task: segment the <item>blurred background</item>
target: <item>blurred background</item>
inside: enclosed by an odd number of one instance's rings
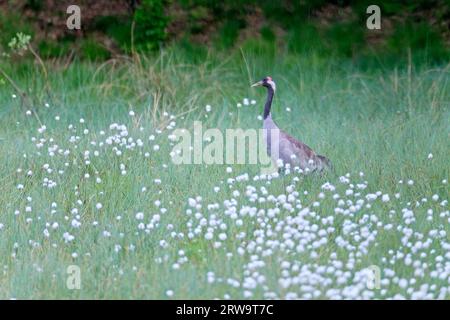
[[[275,54],[280,51],[298,54],[311,52],[320,57],[345,57],[366,65],[372,61],[396,64],[409,57],[416,63],[424,62],[428,64],[448,62],[450,55],[450,0],[418,0],[414,1],[398,0],[372,1],[364,0],[305,1],[283,0],[276,1],[260,0],[230,0],[226,1],[204,0],[6,0],[0,0],[0,52],[6,52],[11,39],[20,31],[31,36],[32,45],[42,59],[73,59],[102,61],[118,56],[129,55],[135,52],[156,52],[164,47],[177,46],[195,59],[201,59],[210,49],[225,51],[247,46]],[[68,15],[65,10],[71,3],[81,7],[81,30],[70,30],[65,26]],[[376,3],[381,9],[381,30],[370,30],[366,29],[367,7]],[[16,62],[27,57],[17,57]]]

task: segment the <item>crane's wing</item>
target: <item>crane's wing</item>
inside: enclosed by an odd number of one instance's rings
[[[302,169],[308,167],[313,170],[317,170],[321,171],[327,167],[331,167],[331,163],[329,159],[321,155],[317,155],[309,146],[296,139],[284,132],[281,132],[280,137],[281,141],[280,145],[283,150],[280,151],[285,154],[284,158],[293,154],[294,154],[299,161],[294,161],[299,164]]]
[[[290,144],[291,146],[292,152],[297,156],[301,156],[302,158],[309,159],[315,156],[315,153],[310,147],[294,138],[286,133],[282,131],[280,134],[280,138],[284,140]]]

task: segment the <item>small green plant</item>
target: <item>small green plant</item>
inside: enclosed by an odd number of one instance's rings
[[[8,46],[11,50],[11,53],[16,54],[20,56],[24,55],[26,51],[30,51],[37,62],[38,62],[46,79],[48,76],[47,71],[45,65],[43,61],[36,51],[35,51],[31,45],[31,35],[26,34],[19,32],[9,41]]]
[[[45,65],[43,61],[33,48],[31,44],[31,36],[22,32],[18,32],[11,39],[8,43],[8,47],[10,48],[10,53],[6,53],[2,55],[5,59],[12,59],[10,54],[16,54],[20,56],[24,56],[27,51],[31,52],[34,58],[40,67],[42,72],[43,77],[45,81],[44,89],[43,91],[47,93],[47,96],[50,96],[50,85],[48,79],[48,73]],[[22,105],[27,107],[33,110],[35,116],[40,124],[40,121],[38,116],[34,109],[32,100],[29,97],[25,90],[21,89],[20,87],[8,73],[0,66],[0,74],[6,79],[19,95],[22,99]]]
[[[8,46],[13,52],[18,54],[22,56],[28,48],[31,40],[31,36],[18,32],[11,40],[8,44]]]

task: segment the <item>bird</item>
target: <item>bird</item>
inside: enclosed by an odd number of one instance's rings
[[[296,167],[305,173],[312,172],[324,172],[332,167],[331,161],[325,156],[317,154],[308,146],[302,142],[294,138],[279,128],[277,124],[272,120],[271,111],[272,102],[276,89],[276,84],[270,76],[268,76],[255,83],[250,87],[264,86],[267,90],[267,98],[264,106],[263,121],[263,135],[267,150],[267,154],[271,157],[272,161],[277,164],[280,173],[289,167],[295,169]]]

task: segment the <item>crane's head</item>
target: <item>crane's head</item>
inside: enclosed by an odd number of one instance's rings
[[[268,76],[266,77],[260,81],[252,85],[252,87],[261,86],[263,86],[267,88],[271,88],[275,91],[276,90],[276,86],[275,83],[270,76]]]

